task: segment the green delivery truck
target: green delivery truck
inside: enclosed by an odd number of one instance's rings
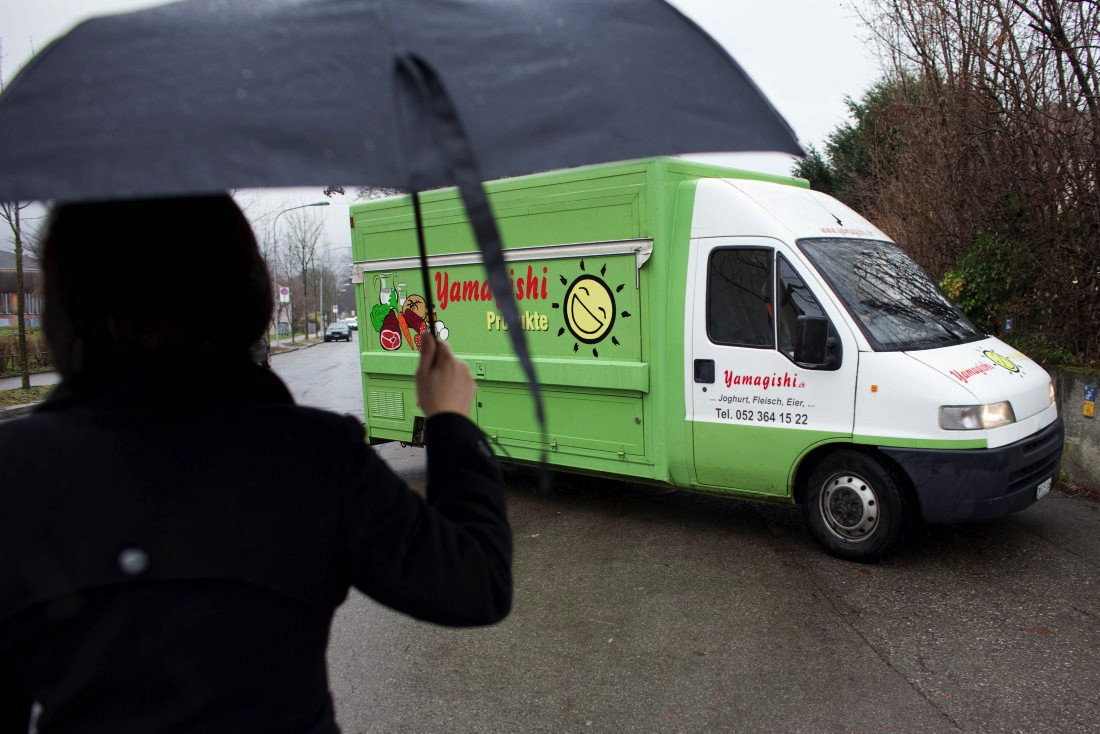
[[[663,158],[540,174],[490,183],[486,187],[503,240],[509,276],[545,402],[547,433],[540,432],[522,370],[512,352],[504,320],[492,295],[457,191],[444,189],[421,196],[437,332],[468,365],[479,387],[472,416],[505,461],[537,462],[543,454],[555,468],[751,499],[803,504],[813,536],[833,555],[872,561],[890,549],[913,517],[937,524],[995,517],[1025,508],[1047,494],[1060,465],[1063,432],[1048,374],[1022,353],[977,329],[886,235],[851,209],[797,180]],[[413,379],[424,331],[429,329],[410,198],[396,197],[352,206],[352,235],[366,429],[371,440],[419,443],[422,432]]]

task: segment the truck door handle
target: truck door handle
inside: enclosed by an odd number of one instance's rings
[[[702,383],[711,384],[715,382],[715,365],[714,360],[708,359],[696,359],[694,362],[694,383]]]

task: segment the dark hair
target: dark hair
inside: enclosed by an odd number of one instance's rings
[[[218,195],[183,198],[56,205],[50,216],[42,260],[45,299],[44,328],[58,371],[66,378],[146,361],[247,360],[251,345],[265,332],[273,310],[271,282],[249,223],[230,196]]]

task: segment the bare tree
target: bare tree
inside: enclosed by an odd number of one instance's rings
[[[16,278],[17,349],[22,389],[30,388],[29,374],[30,375],[26,328],[26,304],[27,286],[24,265],[24,256],[28,252],[38,260],[40,239],[38,229],[28,223],[22,212],[34,203],[26,200],[16,202],[0,202],[0,219],[6,222],[13,236]],[[4,90],[5,83],[2,64],[4,56],[0,42],[0,93]]]
[[[988,329],[1026,322],[1035,339],[1046,340],[1051,358],[1090,362],[1100,359],[1100,339],[1094,325],[1100,321],[1100,59],[1100,4],[1094,0],[862,0],[862,14],[891,70],[893,97],[877,107],[867,144],[869,163],[857,185],[864,212],[896,234],[912,254],[938,278],[949,274],[963,303],[982,312]]]
[[[400,195],[407,192],[397,188],[379,187],[360,186],[355,189],[357,200],[370,200]],[[323,194],[327,197],[331,197],[335,195],[346,195],[345,187],[339,186],[329,186],[324,189]]]
[[[16,279],[17,345],[21,386],[24,390],[30,387],[30,376],[26,329],[26,289],[23,259],[24,255],[23,230],[21,215],[23,210],[32,204],[30,202],[1,202],[0,207],[0,216],[9,226],[14,237],[14,247]]]
[[[286,236],[283,242],[280,260],[286,264],[288,272],[296,273],[299,279],[295,286],[299,294],[298,303],[299,314],[302,319],[303,332],[308,335],[308,318],[313,281],[309,276],[314,268],[324,229],[323,221],[313,210],[301,209],[290,212],[287,216]],[[317,308],[316,297],[314,296],[313,308]]]
[[[257,240],[257,245],[275,284],[279,274],[275,271],[279,268],[277,235],[275,228],[277,215],[289,207],[286,201],[280,202],[276,205],[268,206],[265,211],[257,213],[262,199],[259,195],[245,196],[235,193],[235,197],[244,214],[250,221]]]
[[[333,256],[327,241],[318,253],[313,273],[315,281],[315,291],[318,295],[319,305],[318,328],[323,329],[329,320],[328,314],[337,300],[340,268]]]

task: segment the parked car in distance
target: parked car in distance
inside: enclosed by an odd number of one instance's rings
[[[346,324],[337,322],[330,325],[327,329],[324,336],[324,341],[327,342],[338,340],[351,341],[351,333],[349,328]]]
[[[350,330],[354,331],[358,331],[357,318],[350,318],[343,320]]]

